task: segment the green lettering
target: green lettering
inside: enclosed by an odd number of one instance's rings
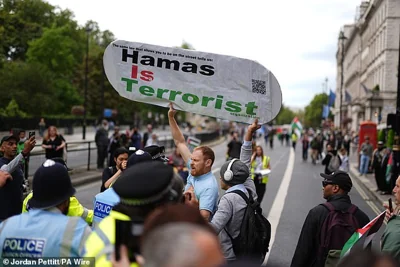
[[[126,78],[121,78],[121,80],[126,82],[126,91],[131,92],[132,92],[132,85],[134,84],[138,84],[138,81],[136,80],[134,80]]]
[[[229,112],[241,112],[242,108],[241,110],[241,104],[239,102],[229,101],[227,103],[226,101],[226,106],[228,106],[224,109]]]
[[[255,105],[255,102],[249,102],[249,103],[245,105],[246,109],[246,113],[252,115],[256,115],[256,113],[254,113],[254,109],[256,109],[259,107]]]
[[[152,87],[148,86],[142,86],[139,88],[139,92],[143,95],[149,96],[153,96],[154,92],[154,89]]]
[[[207,107],[210,100],[211,101],[215,100],[215,98],[211,97],[203,96],[202,98],[202,102],[201,106]]]
[[[199,97],[193,94],[191,94],[187,93],[182,96],[182,100],[187,103],[191,104],[195,104],[199,102]],[[190,100],[189,101],[189,96],[192,99]]]
[[[222,105],[222,102],[223,96],[219,95],[217,95],[217,101],[216,99],[215,109],[221,109]]]
[[[169,91],[168,89],[164,89],[158,88],[157,91],[157,98],[163,99],[161,98],[163,98],[163,94],[169,92]]]
[[[176,100],[176,96],[182,94],[182,92],[178,91],[171,90],[170,93],[169,100],[174,101]]]

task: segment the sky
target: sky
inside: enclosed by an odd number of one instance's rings
[[[101,31],[110,30],[118,39],[171,47],[181,45],[183,41],[190,43],[196,50],[200,51],[239,57],[258,61],[276,76],[280,84],[285,105],[296,109],[305,107],[317,93],[327,92],[323,85],[328,77],[328,87],[335,91],[337,37],[342,26],[354,22],[357,7],[362,0],[249,0],[245,1],[227,0],[204,0],[200,1],[186,0],[140,0],[115,0],[111,1],[93,0],[47,0],[50,4],[71,10],[80,25],[84,25],[86,21],[91,20],[98,22]]]

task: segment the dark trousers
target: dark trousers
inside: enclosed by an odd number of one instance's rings
[[[107,157],[108,153],[107,152],[107,146],[98,146],[97,149],[97,168],[100,169],[104,169],[104,162]]]
[[[273,137],[271,137],[269,141],[270,145],[270,148],[273,149]]]
[[[258,198],[258,202],[261,204],[262,201],[266,190],[266,184],[261,183],[262,176],[260,180],[258,177],[258,175],[257,174],[254,178],[254,182],[256,190],[256,191]]]
[[[386,182],[386,178],[385,175],[386,169],[384,170],[381,168],[375,168],[374,173],[375,179],[378,189],[379,190],[385,192],[390,191],[389,188],[389,187]]]
[[[308,148],[303,147],[303,152],[302,150],[303,154],[302,152],[303,158],[303,160],[307,160],[308,158]]]

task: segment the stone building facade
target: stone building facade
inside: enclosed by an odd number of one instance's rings
[[[336,93],[336,97],[334,113],[335,117],[335,125],[339,127],[340,107],[340,95],[342,70],[341,65],[343,57],[343,80],[342,103],[342,124],[346,129],[357,131],[361,121],[369,120],[379,123],[386,123],[387,113],[395,113],[397,90],[397,67],[399,63],[400,13],[400,0],[372,0],[368,2],[364,1],[357,9],[357,15],[354,23],[342,27],[345,39],[338,39],[338,48],[336,56],[337,62]]]

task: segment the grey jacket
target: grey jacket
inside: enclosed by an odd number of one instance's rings
[[[236,238],[240,233],[240,229],[244,214],[247,205],[241,196],[235,193],[229,193],[229,189],[221,198],[218,205],[218,208],[212,219],[211,223],[219,235],[219,237],[224,255],[227,260],[235,260],[236,258],[233,249],[231,240],[226,231],[228,231],[232,238]],[[253,181],[250,175],[243,185],[237,185],[230,190],[241,189],[245,191],[246,196],[249,196],[247,190],[252,194],[253,199],[257,199],[256,189]],[[240,160],[249,167],[252,153],[251,141],[249,145],[245,142],[242,146],[241,151]]]

